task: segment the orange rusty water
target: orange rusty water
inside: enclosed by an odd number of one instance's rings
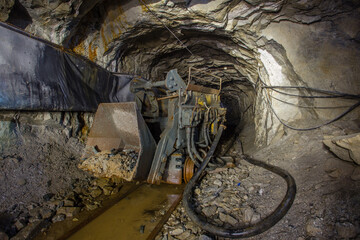
[[[106,239],[110,240],[115,239],[119,240],[138,239],[146,239],[147,237],[154,228],[161,218],[163,214],[167,211],[174,201],[178,198],[182,191],[182,187],[173,185],[142,185],[139,189],[132,193],[127,197],[116,204],[70,237],[69,240],[93,240]],[[141,228],[145,226],[142,233]]]

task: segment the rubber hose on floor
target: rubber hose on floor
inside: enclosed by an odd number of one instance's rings
[[[250,237],[261,233],[267,230],[273,226],[279,221],[280,221],[290,208],[295,198],[296,192],[296,186],[294,178],[286,171],[278,167],[267,164],[258,160],[253,159],[243,154],[243,159],[254,165],[262,167],[282,177],[287,182],[287,191],[282,201],[275,211],[259,222],[250,226],[238,229],[227,229],[210,224],[205,218],[195,212],[192,205],[192,195],[193,189],[199,178],[213,155],[222,133],[224,129],[222,123],[208,153],[198,171],[194,175],[186,186],[183,197],[184,208],[192,221],[204,230],[214,235],[229,238],[241,238]]]

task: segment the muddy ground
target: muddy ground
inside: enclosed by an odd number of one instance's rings
[[[198,204],[197,211],[206,216],[215,224],[228,228],[234,228],[258,222],[276,208],[286,191],[286,184],[281,178],[259,167],[255,167],[241,159],[241,149],[255,158],[280,167],[290,172],[297,182],[297,194],[294,204],[286,216],[269,230],[251,239],[360,239],[360,185],[358,173],[354,170],[360,168],[354,164],[340,160],[325,148],[322,142],[324,135],[343,135],[360,132],[359,124],[355,122],[339,122],[311,132],[298,132],[288,131],[278,142],[258,150],[253,145],[252,130],[244,131],[230,152],[235,164],[210,171],[195,191],[194,197]],[[62,200],[69,200],[73,202],[72,207],[88,208],[90,211],[94,204],[84,202],[105,193],[105,189],[110,189],[110,195],[114,186],[109,188],[109,183],[103,184],[102,188],[94,184],[94,178],[77,168],[84,145],[84,138],[92,118],[68,114],[45,114],[35,117],[30,114],[23,114],[16,116],[12,113],[2,114],[1,128],[0,177],[0,231],[3,236],[22,238],[18,233],[28,225],[41,220],[42,216],[34,213],[33,208],[47,215],[51,222],[63,219],[69,213],[65,212],[58,220],[57,209],[65,206],[56,205],[51,213],[44,211],[47,202]],[[191,222],[180,204],[156,239],[215,239],[217,238],[203,231]],[[75,195],[82,197],[83,202],[75,202],[69,195]],[[69,216],[74,216],[72,211]]]

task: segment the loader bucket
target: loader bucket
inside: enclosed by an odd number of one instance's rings
[[[124,102],[120,103],[103,103],[99,105],[89,134],[84,154],[83,155],[84,162],[79,167],[90,172],[97,177],[111,177],[115,175],[128,181],[137,180],[145,180],[148,175],[156,148],[156,143],[151,134],[143,118],[138,110],[135,102]],[[112,154],[115,150],[132,152],[131,158],[131,162],[124,162],[124,156]],[[124,169],[131,169],[124,174]],[[125,164],[131,164],[131,166],[122,166]],[[126,159],[130,158],[126,155]]]

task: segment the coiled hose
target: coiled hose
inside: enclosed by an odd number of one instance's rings
[[[275,211],[259,222],[251,226],[238,229],[227,229],[213,225],[206,221],[206,219],[194,211],[192,201],[192,192],[194,187],[210,160],[214,153],[224,129],[224,125],[220,124],[218,132],[211,146],[209,151],[197,172],[194,175],[186,186],[183,196],[184,207],[190,219],[202,229],[214,235],[229,238],[241,238],[250,237],[261,233],[267,230],[273,226],[279,221],[280,221],[290,208],[295,198],[296,192],[296,186],[294,178],[286,171],[278,167],[267,164],[258,160],[253,159],[243,154],[243,159],[252,164],[266,169],[282,177],[287,182],[287,191],[282,201]]]

